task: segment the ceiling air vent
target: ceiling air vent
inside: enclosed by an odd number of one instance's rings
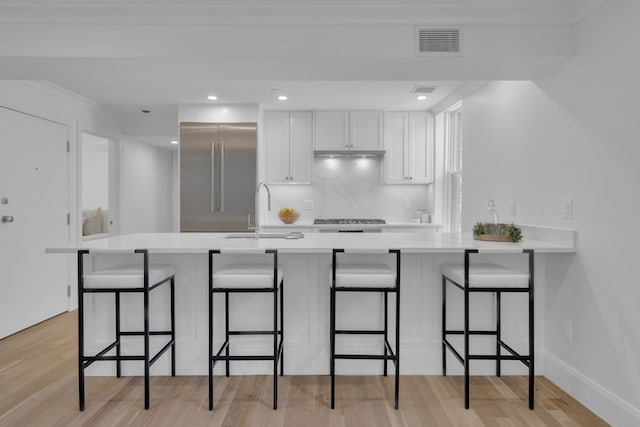
[[[417,28],[417,55],[446,54],[461,54],[461,30],[458,28]]]
[[[412,93],[420,95],[426,94],[430,94],[435,91],[436,87],[428,86],[416,86],[411,90],[411,94]]]

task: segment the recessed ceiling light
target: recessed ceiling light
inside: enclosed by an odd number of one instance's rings
[[[175,140],[171,140],[170,143],[175,145],[180,143],[178,142],[180,141]]]
[[[210,100],[214,101],[218,99],[218,97],[214,95],[210,95],[206,98],[208,98],[208,100]]]
[[[283,101],[287,100],[288,98],[287,96],[283,95],[279,95],[278,98],[278,100]]]
[[[428,98],[424,95],[419,95],[418,97],[417,95],[417,100],[422,101],[422,100],[426,100]]]

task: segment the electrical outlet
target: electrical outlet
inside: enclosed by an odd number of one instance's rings
[[[306,210],[310,210],[314,208],[314,200],[304,200],[304,209]]]
[[[510,217],[514,217],[516,216],[517,206],[516,200],[509,200],[509,215]]]
[[[406,209],[410,209],[411,207],[411,199],[409,198],[405,198],[404,201],[404,208]]]
[[[566,319],[562,319],[562,338],[566,341],[571,343],[573,340],[573,333],[572,328],[573,330],[572,322]]]
[[[564,199],[563,202],[563,218],[568,219],[572,219],[573,217],[573,200],[571,199]]]

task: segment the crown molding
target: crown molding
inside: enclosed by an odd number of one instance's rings
[[[266,4],[262,1],[253,0],[208,2],[193,0],[178,5],[171,1],[143,0],[128,2],[81,1],[49,2],[45,3],[28,1],[4,2],[0,7],[0,22],[7,24],[90,24],[141,25],[211,25],[250,24],[273,25],[352,24],[420,24],[445,23],[468,24],[573,24],[608,0],[595,0],[539,1],[534,7],[524,1],[511,1],[508,6],[504,0],[464,1],[455,2],[404,0],[299,1],[277,1]]]
[[[102,109],[98,103],[82,96],[76,93],[44,80],[22,80],[14,82],[23,86],[27,87],[58,99],[66,103],[74,105],[78,107],[94,111],[100,111]]]

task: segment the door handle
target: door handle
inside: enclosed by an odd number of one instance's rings
[[[225,182],[225,143],[222,141],[220,141],[220,168],[221,172],[220,179],[220,207],[219,211],[224,212],[225,195],[224,190]]]
[[[216,199],[216,189],[215,191],[216,180],[215,176],[216,172],[216,156],[215,152],[216,148],[216,142],[214,139],[211,143],[211,156],[210,163],[211,161],[210,172],[211,173],[210,178],[211,182],[210,183],[211,187],[210,188],[210,212],[217,212]]]
[[[0,222],[3,223],[13,223],[14,221],[14,217],[9,215],[5,215],[1,217]]]

